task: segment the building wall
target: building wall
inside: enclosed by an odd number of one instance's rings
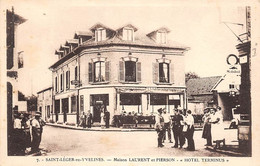
[[[38,92],[37,100],[38,104],[37,102],[37,108],[38,106],[37,110],[42,112],[42,118],[46,121],[48,121],[52,119],[52,116],[51,116],[53,108],[52,105],[53,105],[52,102],[52,89],[48,89],[48,90],[40,92],[39,94]]]

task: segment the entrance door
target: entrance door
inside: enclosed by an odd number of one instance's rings
[[[60,100],[55,100],[55,109],[56,123],[58,120],[58,115],[60,111]]]
[[[68,108],[68,98],[64,98],[66,99],[62,99],[62,105],[63,117],[64,115],[63,121],[64,123],[67,122],[67,118]]]
[[[105,107],[109,105],[109,95],[107,94],[99,94],[95,95],[90,95],[90,104],[93,108],[93,122],[100,122],[101,120],[101,107],[104,106],[105,106]]]

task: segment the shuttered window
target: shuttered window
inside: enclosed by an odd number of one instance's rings
[[[129,61],[119,61],[119,82],[126,82],[124,83],[131,82],[137,82],[137,83],[141,82],[141,62],[132,61],[128,60]]]
[[[153,63],[153,82],[157,84],[162,83],[174,83],[174,64],[172,63],[167,63],[163,62],[161,63]]]
[[[63,88],[64,84],[64,79],[63,74],[60,74],[60,90],[63,91],[63,90],[64,86]]]
[[[58,77],[55,77],[55,91],[58,92]]]
[[[110,78],[110,61],[96,61],[98,62],[90,63],[89,64],[89,83],[107,82],[109,82]]]
[[[69,89],[70,87],[70,71],[66,71],[66,89]]]

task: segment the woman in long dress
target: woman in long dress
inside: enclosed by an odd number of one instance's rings
[[[223,117],[221,112],[218,107],[218,110],[215,110],[211,113],[213,113],[211,117],[211,120],[210,121],[212,125],[211,124],[212,137],[213,143],[215,142],[216,144],[215,149],[220,148],[220,144],[223,140],[224,142],[224,137],[223,133],[224,133],[223,121]]]
[[[204,115],[202,119],[204,123],[202,135],[202,139],[203,138],[207,140],[207,144],[204,146],[212,146],[212,140],[211,129],[211,125],[210,121],[211,117],[210,109],[205,109],[204,111]]]
[[[100,122],[101,128],[105,128],[105,123],[104,116],[105,118],[104,109],[101,109],[101,121]]]

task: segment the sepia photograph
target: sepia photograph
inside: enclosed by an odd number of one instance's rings
[[[20,157],[31,160],[37,165],[37,163],[45,164],[62,161],[68,164],[95,162],[103,164],[115,163],[124,164],[152,163],[163,164],[207,163],[215,162],[219,164],[228,163],[230,159],[250,159],[252,155],[252,128],[251,63],[256,55],[256,41],[251,44],[252,34],[252,20],[257,20],[253,14],[257,7],[251,4],[227,3],[219,4],[214,1],[200,4],[176,3],[145,3],[140,1],[122,2],[71,1],[67,0],[57,1],[44,0],[40,1],[25,0],[27,1],[2,1],[1,11],[3,11],[5,37],[4,42],[5,54],[1,55],[1,79],[7,90],[1,93],[1,98],[6,96],[5,108],[1,117],[2,143],[1,149],[7,157]]]

